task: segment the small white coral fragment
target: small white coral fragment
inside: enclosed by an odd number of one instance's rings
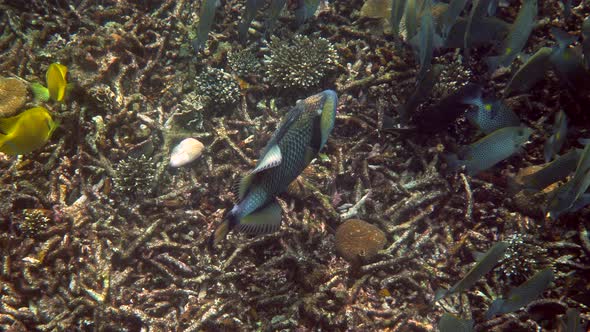
[[[196,139],[192,138],[186,138],[177,145],[172,151],[170,159],[170,166],[175,168],[183,166],[193,161],[199,157],[202,153],[204,149],[204,145]]]

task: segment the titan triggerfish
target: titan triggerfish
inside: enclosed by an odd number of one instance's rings
[[[242,177],[238,187],[238,201],[219,225],[211,236],[209,242],[211,248],[218,244],[227,234],[232,229],[251,234],[260,234],[274,232],[280,228],[282,211],[275,197],[286,190],[289,185],[308,165],[318,154],[327,141],[334,126],[337,102],[337,94],[331,90],[326,90],[320,93],[298,101],[282,121],[270,139],[260,156],[255,168]]]

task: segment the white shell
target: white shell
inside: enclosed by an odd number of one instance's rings
[[[179,143],[172,151],[170,159],[170,166],[175,168],[183,166],[193,161],[199,157],[202,153],[204,149],[204,145],[199,141],[193,138],[186,138]]]

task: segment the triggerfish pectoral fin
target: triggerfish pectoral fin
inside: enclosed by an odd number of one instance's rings
[[[277,231],[280,227],[282,216],[282,210],[276,200],[273,201],[253,213],[246,216],[240,219],[237,228],[239,231],[251,234],[258,234],[271,233]]]
[[[258,163],[256,167],[250,173],[257,173],[270,168],[278,166],[282,161],[282,154],[280,149],[278,145],[274,145],[269,148],[267,152]]]

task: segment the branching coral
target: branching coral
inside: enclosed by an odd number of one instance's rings
[[[271,54],[265,56],[264,60],[266,67],[265,69],[266,75],[271,83],[282,89],[297,88],[308,89],[318,85],[327,74],[334,69],[338,58],[335,48],[331,42],[324,38],[320,37],[311,37],[303,35],[296,35],[290,40],[280,40],[276,37],[272,37],[268,45]]]

